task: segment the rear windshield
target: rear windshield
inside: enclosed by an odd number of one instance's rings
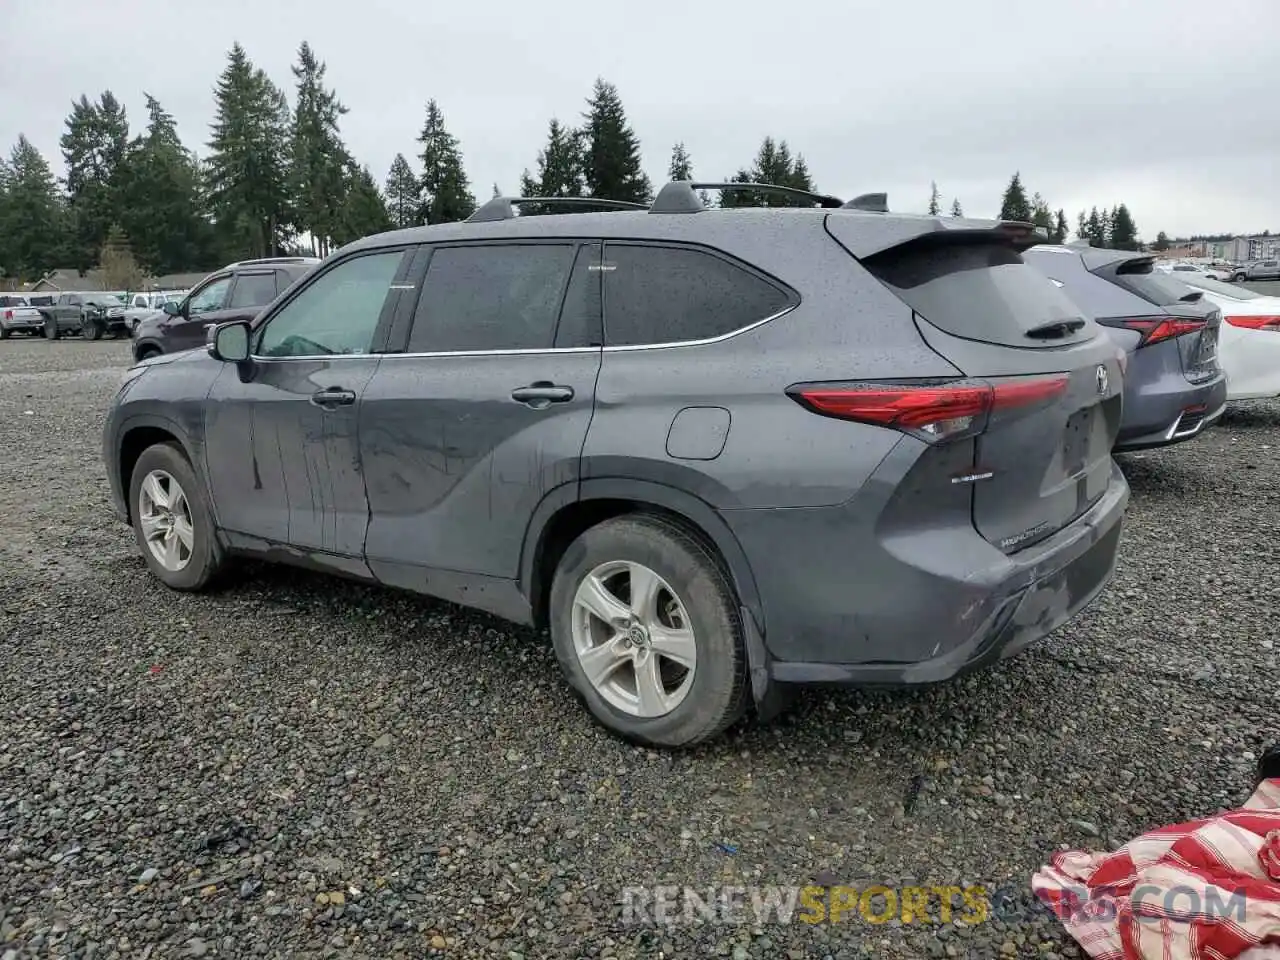
[[[1166,306],[1183,301],[1200,291],[1194,290],[1180,280],[1171,275],[1154,270],[1150,263],[1136,266],[1122,265],[1116,267],[1108,267],[1096,271],[1112,282],[1154,304],[1161,306]]]
[[[1025,263],[1016,251],[1002,244],[907,244],[863,260],[867,269],[923,318],[949,334],[971,340],[1023,348],[1057,347],[1090,339],[1095,333],[1091,322],[1062,290],[1042,273]],[[1064,323],[1080,324],[1074,331],[1052,329],[1054,325]]]

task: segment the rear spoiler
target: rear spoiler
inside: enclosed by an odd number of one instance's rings
[[[951,245],[979,243],[1006,245],[1021,250],[1048,241],[1047,233],[1031,223],[899,214],[871,216],[833,212],[826,217],[826,231],[856,258],[861,259],[910,243],[914,246]]]

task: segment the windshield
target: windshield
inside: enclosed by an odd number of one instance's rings
[[[1189,277],[1181,280],[1187,285],[1233,299],[1243,301],[1259,299],[1265,296],[1248,289],[1238,284],[1231,284],[1203,277]]]
[[[122,301],[112,294],[97,294],[86,298],[88,300],[100,306],[117,306],[122,305]]]

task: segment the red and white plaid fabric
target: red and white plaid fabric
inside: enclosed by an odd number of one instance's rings
[[[1037,897],[1050,906],[1076,941],[1094,960],[1280,960],[1280,779],[1263,780],[1245,806],[1217,816],[1150,831],[1112,853],[1060,852],[1032,878],[1032,888]]]

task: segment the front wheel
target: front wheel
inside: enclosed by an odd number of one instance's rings
[[[102,328],[98,322],[87,317],[83,317],[81,323],[81,334],[84,339],[94,341],[100,339],[103,333]]]
[[[677,524],[652,515],[614,518],[586,531],[564,552],[552,582],[549,612],[551,635],[557,657],[572,688],[595,718],[610,730],[633,742],[666,747],[690,746],[716,737],[745,713],[747,696],[745,653],[742,629],[734,591],[717,560],[706,547]]]
[[[130,508],[137,542],[150,571],[170,588],[183,591],[198,591],[205,587],[219,571],[225,557],[217,540],[210,506],[189,462],[175,445],[160,443],[145,450],[135,464],[130,483]]]
[[[52,341],[60,339],[60,332],[56,320],[52,319],[46,319],[44,323],[44,334],[45,338]]]

